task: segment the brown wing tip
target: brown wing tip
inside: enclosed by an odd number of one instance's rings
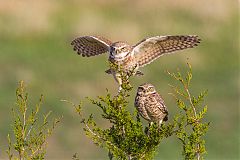
[[[189,48],[193,48],[194,47],[199,45],[197,44],[200,44],[202,40],[200,39],[198,35],[189,35],[184,37],[188,40],[187,41],[191,43],[191,47],[190,45]]]
[[[196,35],[194,36],[196,40],[195,39],[196,43],[200,43],[202,41],[201,37],[200,39],[198,35]]]
[[[198,35],[193,35],[189,37],[196,43],[200,43],[202,41],[201,38],[200,39]]]
[[[104,53],[107,51],[106,46],[108,46],[108,43],[111,44],[111,41],[103,37],[97,36],[81,36],[83,37],[79,37],[72,40],[70,44],[73,46],[73,50],[77,52],[78,55],[82,55],[82,57],[89,57]],[[97,47],[93,47],[94,45],[98,45]],[[95,49],[97,48],[98,50]],[[91,45],[88,45],[89,44]]]
[[[75,40],[76,39],[72,40],[70,44],[73,45],[75,44]]]
[[[75,52],[79,55],[82,55],[82,57],[85,57],[85,55],[81,53],[79,49],[78,49],[76,45],[77,43],[77,39],[73,39],[75,40],[72,40],[70,44],[73,46],[73,51],[77,51]]]
[[[201,43],[202,40],[200,39],[198,35],[179,35],[175,36],[171,36],[167,37],[171,39],[173,38],[177,38],[176,37],[182,41],[186,41],[192,44],[190,45],[192,46],[188,46],[191,48],[198,45],[200,43]]]

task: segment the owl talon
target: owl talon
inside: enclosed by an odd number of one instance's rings
[[[105,71],[105,73],[110,74],[112,74],[112,70],[110,69],[109,69]]]
[[[164,120],[160,120],[159,123],[159,127],[160,127],[163,121]]]
[[[119,85],[118,92],[119,93],[120,93],[122,89],[121,85]]]
[[[137,70],[136,72],[136,76],[143,76],[144,75],[141,71]]]

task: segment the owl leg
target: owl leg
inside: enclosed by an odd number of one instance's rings
[[[154,124],[154,122],[150,122],[149,124],[148,122],[148,127],[146,127],[145,131],[145,135],[146,133],[149,137],[150,133],[149,131],[150,127]]]
[[[119,93],[122,89],[122,82],[121,75],[119,73],[115,73],[114,76],[114,78],[119,85],[118,91]]]
[[[164,120],[160,120],[159,123],[159,127],[160,127],[163,121]]]
[[[122,89],[121,85],[119,85],[118,89],[118,93],[120,93]]]
[[[154,123],[155,122],[150,122],[150,123],[149,127],[153,125]]]

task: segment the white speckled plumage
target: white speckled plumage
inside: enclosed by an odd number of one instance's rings
[[[125,42],[119,41],[121,42],[114,42],[114,43],[107,39],[99,36],[87,36],[79,37],[73,40],[71,44],[74,50],[80,55],[84,57],[89,57],[98,55],[109,52],[109,61],[115,64],[120,67],[117,69],[111,68],[105,72],[112,74],[121,86],[121,79],[115,77],[118,77],[120,68],[127,73],[133,69],[135,69],[134,74],[139,73],[138,69],[152,62],[161,56],[166,54],[170,54],[176,51],[185,49],[192,48],[200,43],[200,39],[195,35],[180,35],[174,36],[169,35],[165,36],[157,36],[144,39],[135,45],[133,47]]]
[[[160,94],[156,91],[154,86],[152,84],[146,83],[139,86],[137,92],[135,99],[135,103],[134,104],[140,115],[146,120],[150,122],[155,122],[160,125],[162,122],[163,121],[167,121],[168,119],[168,111],[163,99]]]

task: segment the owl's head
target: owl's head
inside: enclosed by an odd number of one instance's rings
[[[113,43],[110,47],[110,51],[109,49],[110,55],[110,57],[117,61],[120,61],[124,59],[129,56],[132,49],[132,47],[128,44],[124,42],[117,42]]]
[[[138,87],[137,94],[140,95],[149,95],[155,93],[156,93],[155,87],[151,84],[147,83],[145,83],[143,84]]]

